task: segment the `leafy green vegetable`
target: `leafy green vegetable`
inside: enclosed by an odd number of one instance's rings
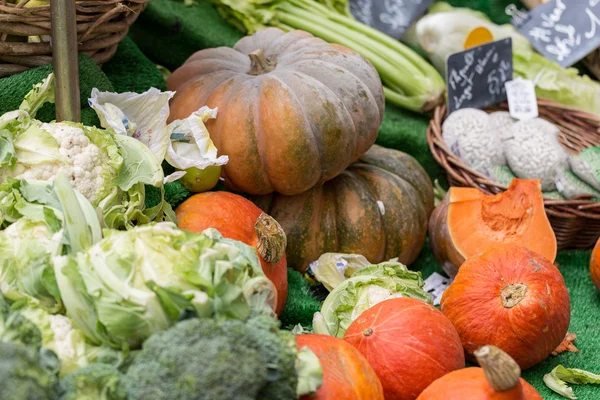
[[[390,261],[360,269],[349,278],[335,287],[327,297],[321,307],[321,312],[316,314],[312,324],[316,333],[327,334],[341,338],[350,324],[363,312],[382,301],[392,298],[403,297],[409,297],[419,299],[431,303],[431,296],[423,290],[424,283],[419,272],[412,271],[395,259]]]
[[[54,313],[62,309],[60,295],[53,270],[53,258],[74,251],[82,250],[101,239],[101,229],[98,217],[90,203],[79,193],[74,191],[65,177],[60,174],[53,184],[43,181],[10,180],[7,184],[0,185],[0,228],[4,228],[0,233],[0,290],[11,302],[23,300],[37,304]]]
[[[321,283],[330,291],[344,280],[350,277],[356,271],[371,265],[365,257],[361,255],[352,254],[326,253],[320,256],[318,260],[310,265],[310,271],[320,283]]]
[[[573,394],[573,389],[568,386],[567,383],[578,384],[600,384],[600,375],[579,369],[571,368],[566,368],[561,365],[557,365],[549,374],[544,375],[543,381],[550,389],[566,398],[573,399],[578,398]]]
[[[55,258],[55,267],[57,280],[67,312],[77,327],[83,330],[87,337],[96,344],[105,343],[118,348],[137,347],[152,334],[166,329],[179,319],[181,315],[192,310],[197,316],[244,320],[249,316],[251,309],[271,311],[276,292],[274,286],[263,273],[254,248],[233,240],[223,238],[216,230],[210,229],[200,234],[180,230],[172,223],[165,222],[137,227],[128,231],[105,231],[105,238],[85,252],[69,257]]]

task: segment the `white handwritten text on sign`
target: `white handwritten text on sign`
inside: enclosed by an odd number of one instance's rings
[[[349,0],[351,14],[359,21],[397,39],[406,31],[415,20],[424,14],[427,9],[433,2],[433,0]]]
[[[533,9],[529,14],[528,20],[518,28],[525,35],[536,49],[546,57],[556,62],[563,67],[569,67],[600,46],[600,0],[552,0]]]
[[[508,38],[472,48],[449,56],[447,62],[447,78],[448,103],[449,113],[466,107],[483,108],[506,100],[506,93],[505,82],[512,80],[513,69],[512,54],[512,40]]]

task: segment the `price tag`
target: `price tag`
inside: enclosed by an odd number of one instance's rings
[[[403,34],[412,24],[416,20],[423,15],[434,0],[349,0],[349,6],[351,14],[359,21],[376,29],[394,38],[399,39]]]
[[[449,113],[462,108],[485,108],[489,106],[506,100],[505,82],[512,80],[513,74],[512,41],[509,37],[494,42],[488,43],[459,52],[450,55],[447,60],[446,76]]]
[[[434,305],[439,305],[443,294],[450,284],[451,284],[452,280],[441,275],[437,273],[433,273],[432,275],[427,278],[424,282],[424,290],[432,295],[433,299]]]
[[[600,0],[549,0],[530,11],[526,22],[517,27],[521,33],[525,36],[538,51],[546,57],[564,67],[570,67],[600,46]]]
[[[505,83],[509,108],[509,112],[512,117],[519,120],[528,120],[538,117],[538,109],[537,100],[535,92],[535,84],[530,80],[523,80],[521,77]]]

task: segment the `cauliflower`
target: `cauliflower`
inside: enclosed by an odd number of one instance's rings
[[[517,122],[510,128],[510,134],[503,142],[504,153],[510,168],[517,177],[525,179],[541,179],[542,191],[552,191],[556,189],[555,179],[557,170],[567,165],[569,155],[559,142],[558,137],[560,133],[559,129],[551,123],[540,118]]]
[[[456,111],[449,115],[442,127],[442,135],[445,142],[448,146],[453,154],[460,158],[471,168],[487,176],[491,176],[493,167],[497,165],[503,165],[506,163],[502,148],[500,137],[497,132],[493,131],[490,126],[490,118],[488,114],[480,110],[469,108],[465,108]]]
[[[135,139],[128,136],[116,135],[110,131],[69,122],[59,122],[43,123],[35,119],[35,113],[44,102],[53,100],[53,74],[35,87],[25,98],[19,109],[0,116],[0,184],[7,182],[8,178],[17,178],[27,180],[53,181],[59,172],[64,174],[75,189],[101,211],[101,220],[105,227],[115,229],[130,228],[137,224],[164,220],[175,221],[175,215],[163,199],[157,206],[145,209],[145,184],[161,188],[161,194],[164,194],[163,184],[164,176],[160,161],[147,146]]]
[[[55,141],[55,145],[60,157],[60,162],[51,159],[39,164],[21,164],[18,160],[12,175],[19,179],[52,181],[60,170],[69,178],[71,185],[88,199],[92,204],[96,205],[105,193],[109,193],[113,185],[111,181],[116,172],[107,151],[117,149],[111,148],[103,150],[89,140],[86,127],[62,122],[64,123],[44,123],[40,125],[39,129],[50,134]]]

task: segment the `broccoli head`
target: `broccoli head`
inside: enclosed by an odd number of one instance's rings
[[[40,329],[31,321],[19,312],[10,312],[7,307],[2,307],[0,304],[0,341],[7,342],[15,342],[34,347],[38,350],[42,345],[42,335]]]
[[[220,322],[210,319],[191,319],[180,322],[170,329],[153,335],[145,342],[129,368],[126,377],[128,400],[256,400],[267,379],[267,369],[257,343],[245,323],[235,320]]]
[[[260,352],[264,359],[267,367],[267,382],[260,391],[257,399],[266,400],[295,399],[298,382],[298,377],[295,365],[297,353],[297,346],[295,338],[291,332],[279,329],[280,325],[279,321],[267,315],[260,315],[250,319],[247,324],[250,333],[257,345],[256,349]]]
[[[58,373],[60,362],[54,353],[49,350],[16,342],[0,342],[0,391],[2,400],[55,400],[58,392]]]
[[[127,400],[124,384],[124,375],[117,369],[111,365],[103,364],[91,364],[78,369],[64,378],[60,383],[60,400]]]

